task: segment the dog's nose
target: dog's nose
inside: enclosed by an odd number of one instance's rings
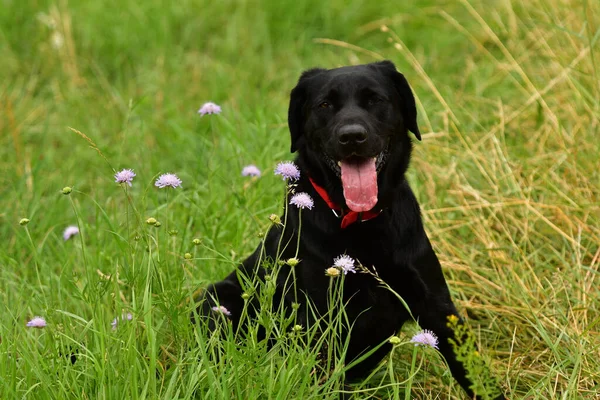
[[[359,124],[348,124],[350,125],[345,125],[339,129],[338,134],[338,140],[340,144],[345,145],[354,145],[361,144],[365,142],[367,138],[367,131],[365,127]]]

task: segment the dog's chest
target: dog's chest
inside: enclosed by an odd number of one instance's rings
[[[400,328],[405,320],[409,317],[409,314],[395,294],[388,289],[381,286],[379,282],[371,276],[367,275],[360,276],[350,276],[344,283],[344,297],[346,304],[345,310],[348,316],[349,320],[354,321],[354,326],[353,331],[357,333],[362,331],[369,332],[375,327],[388,335],[392,334]]]

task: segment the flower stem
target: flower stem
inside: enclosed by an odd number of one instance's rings
[[[25,225],[25,229],[33,254],[35,267],[38,283],[39,286],[42,293],[43,295],[44,293],[44,289],[41,280],[39,269],[39,256],[36,248],[33,242],[29,229]]]
[[[414,346],[411,364],[410,376],[411,378],[407,380],[407,383],[405,389],[405,400],[410,400],[411,396],[411,393],[412,381],[415,375],[416,360],[417,354],[418,349],[417,346]]]

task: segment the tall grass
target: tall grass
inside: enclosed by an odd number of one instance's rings
[[[290,158],[286,122],[287,95],[303,69],[392,59],[407,77],[417,97],[423,142],[417,145],[408,177],[422,206],[426,229],[440,258],[453,295],[510,399],[594,399],[600,389],[600,278],[599,65],[600,8],[596,1],[572,0],[417,2],[268,2],[250,1],[110,2],[6,0],[0,18],[0,312],[0,398],[336,398],[340,391],[355,391],[354,398],[464,398],[436,352],[406,343],[415,326],[406,326],[392,355],[368,381],[349,388],[342,385],[342,366],[325,378],[314,372],[321,362],[306,344],[307,331],[280,337],[270,350],[251,333],[240,343],[224,325],[224,338],[193,327],[188,323],[195,291],[224,276],[260,243],[259,233],[268,230],[270,213],[280,213],[284,187],[271,171],[277,161]],[[175,172],[183,181],[182,188],[165,191],[153,187],[154,179],[162,172]],[[113,173],[122,168],[133,168],[137,175],[130,189],[114,184]],[[223,114],[199,118],[196,109],[209,99],[223,106]],[[252,162],[264,171],[259,180],[241,177],[241,167]],[[48,327],[38,330],[24,326],[36,314],[47,318]],[[67,225],[79,225],[80,235],[64,242],[62,232]],[[163,224],[158,228],[145,222],[151,216]],[[61,193],[65,185],[74,188],[68,196]]]

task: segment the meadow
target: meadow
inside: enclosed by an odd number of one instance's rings
[[[272,172],[278,162],[291,159],[286,117],[289,94],[303,69],[392,60],[409,81],[417,99],[422,142],[416,143],[408,178],[420,202],[425,226],[443,267],[454,299],[492,371],[510,399],[596,399],[600,389],[600,4],[592,0],[429,0],[416,2],[204,0],[159,1],[3,0],[0,7],[0,361],[0,399],[338,399],[340,391],[354,392],[354,399],[465,399],[436,350],[414,346],[408,340],[419,327],[410,324],[400,332],[393,353],[366,382],[343,387],[343,365],[324,377],[314,372],[319,360],[305,344],[312,332],[281,333],[272,349],[252,336],[241,341],[225,326],[221,336],[190,325],[194,295],[209,283],[223,278],[258,245],[271,223],[268,216],[281,213],[285,184]],[[181,187],[158,189],[153,183],[163,173],[175,173],[182,181]],[[127,167],[136,173],[132,186],[115,183],[115,173]],[[197,110],[208,100],[221,106],[222,113],[200,116]],[[263,172],[260,177],[241,176],[243,166],[254,164]],[[37,315],[47,322],[43,329],[25,326]],[[70,225],[79,231],[65,241],[62,233]],[[278,333],[277,315],[265,323]],[[148,217],[160,221],[160,227],[146,223]]]

